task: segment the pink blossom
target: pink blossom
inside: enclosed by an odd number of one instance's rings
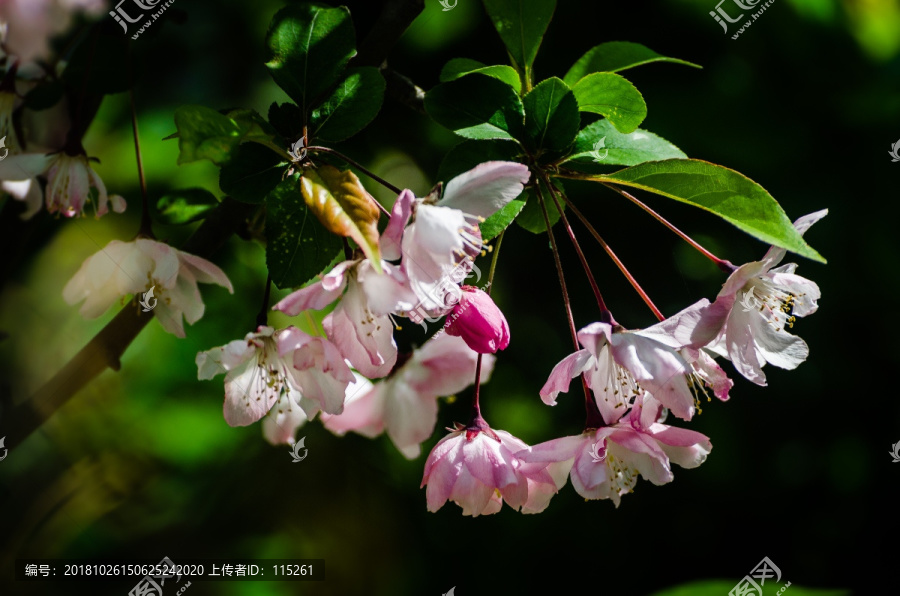
[[[462,286],[460,301],[456,304],[445,326],[447,335],[462,337],[470,348],[479,353],[494,353],[507,347],[510,340],[510,334],[508,324],[503,314],[488,294],[477,288],[470,286]]]
[[[231,426],[246,426],[259,420],[268,413],[277,401],[281,411],[289,416],[299,416],[299,412],[293,412],[293,407],[300,411],[301,395],[292,377],[292,360],[279,355],[275,337],[275,328],[260,325],[255,332],[248,333],[243,340],[235,340],[223,346],[198,353],[196,359],[199,380],[209,380],[225,371],[225,398],[223,409],[225,421]],[[314,415],[313,403],[306,402],[305,407]]]
[[[355,377],[337,347],[326,338],[312,336],[292,326],[279,332],[277,338],[278,352],[281,357],[291,354],[293,368],[291,372],[295,385],[299,388],[304,398],[315,401],[321,410],[330,414],[342,413],[347,386],[355,381]],[[307,412],[310,418],[313,413]]]
[[[463,515],[484,515],[499,512],[503,501],[514,509],[534,513],[543,510],[557,489],[554,478],[546,468],[525,470],[515,454],[528,448],[525,443],[502,430],[492,430],[481,420],[467,427],[460,427],[439,441],[428,456],[421,486],[426,488],[427,510],[434,512],[440,509],[447,500],[454,501],[463,508]]]
[[[404,269],[422,308],[428,312],[444,314],[453,303],[444,299],[450,286],[460,283],[472,269],[472,261],[483,251],[479,223],[520,195],[531,174],[526,166],[512,162],[493,161],[484,163],[448,181],[442,198],[432,203],[427,199],[411,204],[395,205],[398,224],[390,230],[392,246],[396,244],[401,221],[415,215],[414,221],[403,229],[401,242]],[[410,196],[405,196],[404,201],[411,203]]]
[[[665,484],[673,479],[671,468],[672,461],[684,468],[694,468],[704,462],[712,447],[707,437],[699,433],[654,422],[645,427],[641,422],[641,405],[639,400],[636,408],[612,426],[586,430],[580,435],[563,437],[539,444],[517,453],[516,457],[523,462],[523,468],[529,472],[547,466],[562,466],[552,470],[554,474],[568,475],[577,493],[586,499],[612,499],[617,508],[622,496],[632,491],[639,476],[656,485]]]
[[[130,242],[110,241],[105,248],[86,259],[79,270],[65,286],[63,296],[67,303],[72,304],[85,300],[79,312],[87,319],[98,317],[124,296],[154,291],[154,304],[153,313],[165,330],[179,337],[185,337],[182,318],[191,325],[201,318],[205,309],[197,283],[213,283],[226,288],[233,294],[232,285],[223,271],[211,262],[160,242],[144,238],[138,238]]]
[[[578,340],[584,348],[568,356],[555,366],[540,394],[545,404],[555,405],[558,392],[567,392],[571,379],[584,374],[605,422],[610,425],[624,415],[632,399],[648,391],[677,416],[687,420],[693,416],[696,403],[686,378],[694,372],[686,360],[672,348],[652,338],[642,335],[640,331],[630,332],[607,323],[596,322],[578,331]]]
[[[766,385],[766,377],[761,368],[767,363],[786,369],[794,369],[807,358],[809,351],[807,344],[800,338],[787,332],[794,324],[796,317],[804,317],[817,311],[820,290],[815,283],[796,274],[797,264],[778,265],[787,253],[784,249],[772,246],[761,261],[750,262],[738,268],[731,274],[714,302],[702,311],[702,328],[713,333],[697,334],[695,346],[708,344],[708,349],[731,360],[736,369],[749,380],[760,385]],[[828,213],[826,209],[802,217],[794,222],[795,228],[802,234]]]
[[[438,397],[458,393],[473,383],[477,356],[462,339],[441,334],[427,341],[388,377],[365,391],[349,392],[343,413],[337,416],[323,415],[322,420],[326,428],[339,435],[352,431],[373,438],[386,431],[392,442],[410,460],[420,455],[420,444],[432,435],[437,419]],[[494,356],[486,355],[482,361],[482,384],[489,379],[495,360]]]
[[[81,215],[93,191],[98,194],[94,212],[98,218],[108,213],[110,202],[115,213],[123,213],[126,208],[125,199],[118,195],[109,195],[102,180],[91,167],[88,158],[85,154],[68,155],[65,151],[53,154],[46,154],[31,153],[12,155],[0,162],[0,178],[4,183],[33,181],[38,175],[45,175],[47,179],[45,195],[48,212],[61,214],[66,217],[73,217]],[[28,201],[30,214],[35,210],[38,187],[29,184],[24,190],[16,193],[17,198]]]

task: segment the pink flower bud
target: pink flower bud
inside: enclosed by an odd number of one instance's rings
[[[509,326],[503,314],[488,294],[477,288],[470,286],[462,286],[460,299],[449,316],[445,328],[449,335],[461,337],[472,350],[481,353],[495,353],[506,348],[509,344],[510,338]]]

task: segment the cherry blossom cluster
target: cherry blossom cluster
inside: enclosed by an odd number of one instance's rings
[[[106,3],[102,0],[13,0],[0,3],[0,64],[5,67],[5,75],[0,83],[0,150],[4,159],[0,162],[0,189],[26,206],[21,218],[30,220],[45,204],[48,212],[70,218],[82,215],[88,205],[92,203],[94,215],[99,218],[111,210],[123,213],[127,205],[120,195],[109,195],[103,181],[91,167],[91,160],[81,143],[80,136],[75,134],[79,110],[66,110],[65,101],[37,114],[28,109],[23,102],[24,95],[43,81],[58,77],[62,72],[48,70],[45,60],[50,56],[49,39],[67,28],[74,13],[100,14]],[[39,127],[30,121],[39,118],[43,121]]]
[[[266,325],[227,345],[197,354],[199,377],[205,380],[226,370],[224,415],[231,426],[247,425],[266,417],[263,426],[266,438],[273,443],[292,443],[300,426],[321,412],[324,426],[339,435],[351,430],[372,438],[386,431],[400,452],[411,459],[418,456],[421,444],[432,436],[437,421],[438,397],[454,394],[473,384],[479,355],[483,355],[481,381],[489,376],[496,352],[509,346],[509,325],[487,292],[461,283],[473,268],[475,259],[484,249],[478,224],[519,195],[530,177],[526,166],[509,162],[487,162],[454,178],[434,194],[418,199],[408,189],[399,194],[378,244],[382,258],[377,268],[360,250],[314,282],[286,296],[272,308],[292,316],[333,307],[322,322],[325,337],[313,337],[293,326],[278,331]],[[423,311],[432,319],[449,318],[444,334],[436,334],[411,354],[400,355],[393,335],[398,321]]]

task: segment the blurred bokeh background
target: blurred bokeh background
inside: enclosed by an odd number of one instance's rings
[[[424,456],[407,462],[386,438],[334,437],[316,422],[301,428],[310,456],[295,466],[287,449],[264,442],[259,425],[232,429],[222,420],[222,381],[197,382],[194,354],[242,336],[253,327],[265,276],[263,247],[234,237],[214,258],[236,286],[233,297],[220,287],[202,287],[207,314],[178,341],[152,321],[125,353],[120,372],[106,371],[0,463],[0,539],[3,594],[125,594],[134,584],[31,584],[8,582],[15,558],[325,558],[328,581],[317,583],[194,583],[189,594],[235,596],[444,594],[535,594],[543,581],[556,593],[647,594],[681,583],[713,577],[736,581],[767,555],[794,586],[870,590],[889,575],[900,473],[888,453],[900,436],[896,381],[898,349],[892,339],[898,288],[898,164],[886,154],[900,135],[900,4],[895,0],[778,0],[735,41],[709,15],[715,1],[591,2],[561,0],[535,66],[538,79],[563,74],[583,52],[602,41],[629,40],[704,66],[702,70],[657,63],[623,73],[642,91],[650,111],[642,127],[671,140],[690,156],[735,168],[767,188],[792,218],[827,206],[831,213],[806,236],[829,265],[801,261],[799,273],[820,283],[820,311],[793,328],[810,344],[811,358],[794,372],[766,367],[770,387],[760,388],[737,377],[730,403],[709,403],[688,427],[709,435],[715,448],[703,467],[676,471],[674,483],[657,488],[642,480],[617,510],[609,501],[585,502],[567,485],[541,515],[525,516],[506,508],[496,515],[468,519],[453,503],[430,515],[420,485]],[[264,70],[263,34],[283,0],[177,0],[168,15],[132,44],[141,68],[135,90],[150,196],[157,198],[174,188],[203,187],[218,193],[217,169],[207,161],[178,167],[172,111],[185,103],[267,110],[271,102],[288,100]],[[108,188],[129,199],[127,214],[67,221],[42,213],[32,222],[0,299],[0,367],[4,392],[17,403],[32,394],[116,314],[87,322],[61,299],[62,288],[84,259],[114,238],[130,239],[138,228],[140,195],[133,151],[127,93],[107,97],[84,142]],[[512,338],[482,396],[487,420],[531,444],[580,431],[583,412],[577,392],[548,409],[537,395],[552,366],[571,349],[548,242],[514,225],[504,239],[493,295],[511,324]],[[724,276],[656,222],[612,192],[573,183],[566,188],[666,314],[717,292]],[[428,90],[449,58],[464,57],[504,64],[505,52],[477,0],[460,0],[452,12],[431,0],[391,54],[389,65]],[[339,148],[397,185],[424,193],[434,184],[442,157],[459,139],[401,104],[387,100],[375,124]],[[702,211],[647,195],[646,201],[718,254],[737,263],[758,259],[767,248]],[[628,327],[649,326],[654,318],[583,229],[576,227],[611,308]],[[568,243],[560,236],[579,327],[596,320],[592,295]],[[439,426],[424,452],[444,434],[439,429],[465,417],[469,394],[442,404]],[[348,2],[361,40],[380,11],[381,2]],[[157,235],[178,244],[191,230],[158,225]],[[406,329],[398,341],[407,348],[424,340],[420,330]],[[393,198],[365,180],[380,199]]]

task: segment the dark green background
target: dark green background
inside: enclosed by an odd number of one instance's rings
[[[828,266],[801,260],[799,272],[821,285],[820,311],[793,328],[810,344],[810,359],[793,372],[766,367],[770,387],[760,388],[738,378],[729,403],[710,403],[688,427],[707,434],[715,446],[706,464],[695,470],[675,469],[675,482],[658,488],[642,480],[617,510],[609,501],[585,502],[567,485],[541,515],[525,516],[506,508],[497,515],[469,519],[453,504],[428,514],[420,483],[424,458],[406,462],[386,438],[334,437],[315,422],[301,429],[310,457],[292,465],[288,448],[267,445],[258,426],[232,429],[221,419],[222,382],[197,382],[194,354],[242,336],[253,327],[264,277],[262,247],[234,239],[215,258],[236,285],[234,297],[216,286],[202,288],[207,314],[179,341],[152,322],[125,354],[121,373],[105,372],[0,464],[0,538],[4,594],[125,594],[135,584],[7,584],[15,557],[152,558],[325,558],[329,580],[315,584],[240,583],[194,584],[188,595],[440,595],[455,585],[458,594],[541,594],[540,584],[555,586],[551,593],[646,594],[687,581],[720,577],[730,586],[768,555],[800,596],[799,586],[872,590],[892,574],[899,469],[887,454],[900,437],[896,384],[897,185],[900,168],[886,153],[900,135],[900,8],[897,2],[777,1],[736,41],[707,15],[715,1],[622,2],[562,0],[534,67],[537,77],[561,76],[584,51],[602,41],[629,40],[705,66],[702,70],[658,63],[623,73],[642,91],[650,109],[643,127],[671,140],[689,155],[737,169],[768,189],[792,218],[827,206],[831,212],[806,237],[830,262]],[[114,315],[116,307],[97,321],[85,321],[61,297],[62,288],[84,259],[114,238],[130,239],[137,228],[140,204],[126,94],[109,96],[84,141],[109,189],[129,199],[127,215],[64,221],[43,214],[28,224],[13,276],[0,295],[0,362],[5,390],[18,402],[34,392]],[[265,109],[286,98],[264,70],[263,35],[280,1],[178,0],[133,46],[143,64],[136,92],[151,197],[179,187],[204,186],[218,193],[215,168],[207,162],[178,167],[171,112],[184,103]],[[546,239],[513,226],[505,238],[493,294],[510,322],[512,339],[483,395],[485,418],[531,444],[580,431],[582,411],[576,392],[548,409],[537,395],[552,366],[570,350],[558,285]],[[572,183],[567,189],[665,313],[670,314],[704,296],[712,298],[725,277],[657,223],[614,193]],[[461,0],[450,13],[432,0],[389,57],[391,66],[428,90],[448,58],[463,57],[503,64],[506,52],[476,0]],[[424,193],[432,186],[442,157],[459,139],[389,99],[374,124],[340,148],[396,184]],[[653,196],[648,202],[719,255],[736,263],[758,259],[767,248],[707,214]],[[583,229],[576,226],[607,300],[620,322],[632,328],[650,325],[654,318]],[[596,320],[593,298],[569,244],[558,230],[579,327]],[[379,13],[379,2],[351,2],[360,40]],[[440,409],[439,429],[465,417],[469,393]],[[178,244],[189,230],[157,226],[157,235]],[[421,342],[421,332],[409,328],[400,345]],[[1,217],[9,222],[16,208],[7,203]],[[363,179],[381,199],[393,199]]]

